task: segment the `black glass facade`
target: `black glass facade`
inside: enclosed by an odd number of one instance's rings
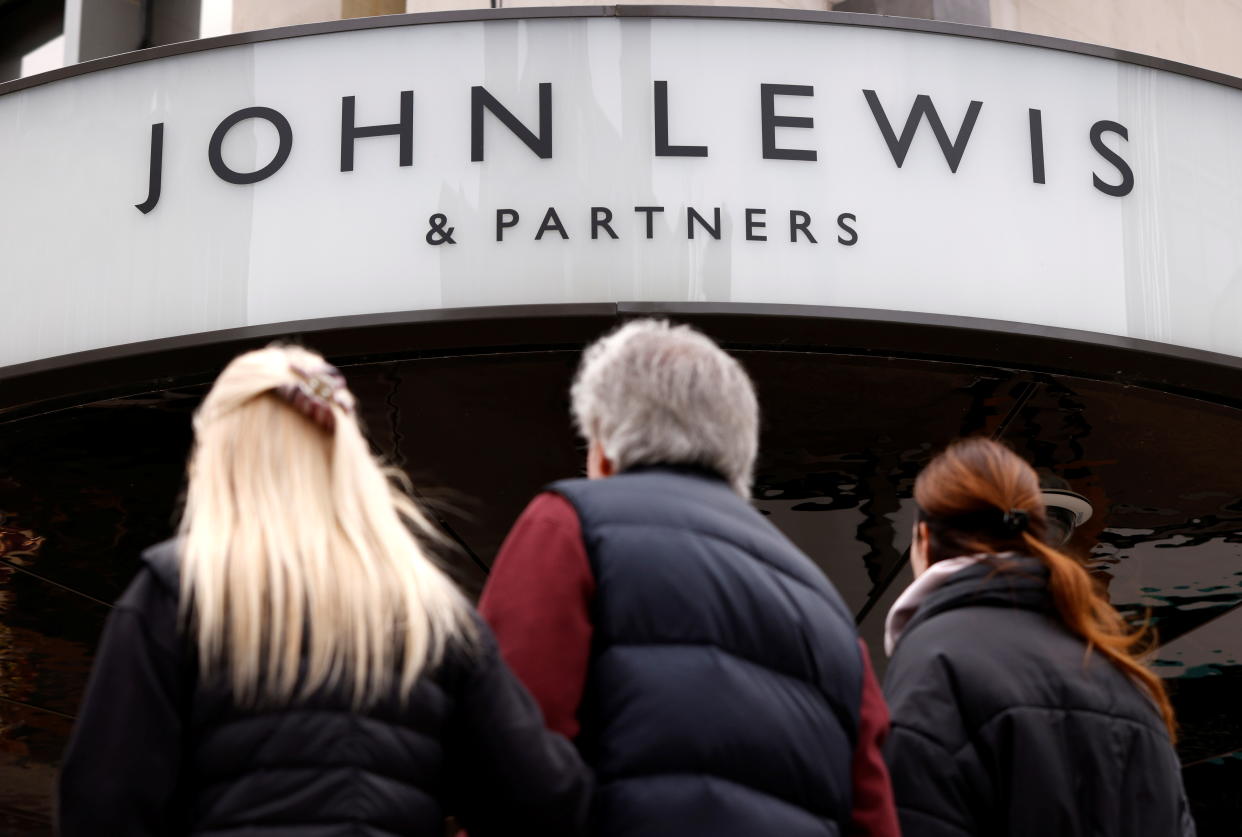
[[[769,326],[765,338],[734,329],[730,345],[757,382],[763,411],[762,451],[754,493],[757,505],[821,565],[858,615],[879,670],[884,668],[881,627],[887,607],[910,578],[907,560],[914,477],[937,449],[957,435],[982,433],[1004,440],[1041,468],[1058,475],[1091,501],[1095,514],[1072,541],[1123,610],[1152,614],[1161,636],[1154,664],[1169,683],[1183,728],[1179,750],[1203,837],[1237,834],[1242,815],[1242,527],[1242,410],[1196,397],[1127,384],[953,359],[796,347]],[[171,531],[190,440],[190,418],[209,376],[198,373],[196,381],[171,380],[140,395],[0,413],[0,833],[49,833],[52,780],[89,670],[92,650],[108,608],[135,570],[139,551]],[[464,586],[477,591],[509,525],[541,484],[581,471],[583,452],[569,422],[567,387],[578,357],[576,338],[542,345],[413,353],[393,349],[371,356],[341,356],[375,446],[412,475],[424,498],[461,546],[450,560]],[[334,355],[332,336],[306,341]]]

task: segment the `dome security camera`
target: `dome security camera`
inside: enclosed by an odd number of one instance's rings
[[[1085,497],[1069,489],[1055,488],[1044,488],[1041,493],[1046,507],[1047,527],[1046,541],[1053,547],[1060,548],[1069,541],[1075,529],[1091,518],[1093,511],[1092,506]]]

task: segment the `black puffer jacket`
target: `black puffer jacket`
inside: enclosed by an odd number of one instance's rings
[[[1194,834],[1181,782],[1179,764],[1155,705],[1127,676],[1098,654],[1085,655],[1085,645],[1058,622],[1047,588],[1047,571],[1031,558],[991,559],[955,573],[920,605],[897,643],[884,685],[894,725],[886,748],[904,837],[1176,837]]]
[[[146,565],[116,605],[109,619],[61,774],[59,807],[61,835],[195,835],[325,837],[329,835],[443,835],[445,815],[456,815],[472,836],[577,834],[585,825],[592,788],[591,776],[568,741],[545,731],[537,707],[498,656],[492,637],[481,622],[482,649],[471,654],[455,653],[435,672],[422,678],[405,706],[394,693],[367,711],[354,712],[340,695],[323,694],[291,710],[249,711],[236,707],[227,690],[199,679],[189,644],[177,636],[177,558],[168,544],[147,552]]]

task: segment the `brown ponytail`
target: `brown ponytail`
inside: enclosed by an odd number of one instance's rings
[[[1063,624],[1086,643],[1089,652],[1095,649],[1151,696],[1162,716],[1171,737],[1175,739],[1176,727],[1173,710],[1162,680],[1145,667],[1136,657],[1153,643],[1149,625],[1132,629],[1101,593],[1081,563],[1045,544],[1046,514],[1036,474],[1028,464],[1007,447],[985,438],[971,438],[953,443],[924,469],[915,483],[915,497],[929,530],[929,561],[934,562],[962,554],[1018,552],[1039,559],[1048,570],[1051,598]],[[1024,512],[1025,526],[1014,526],[1005,512]]]

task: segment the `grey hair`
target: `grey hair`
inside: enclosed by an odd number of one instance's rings
[[[587,347],[571,388],[572,410],[579,431],[588,442],[598,442],[618,472],[639,465],[661,464],[702,466],[723,475],[738,494],[749,498],[758,443],[758,404],[752,383],[740,364],[706,336],[691,327],[653,319],[632,320]]]

